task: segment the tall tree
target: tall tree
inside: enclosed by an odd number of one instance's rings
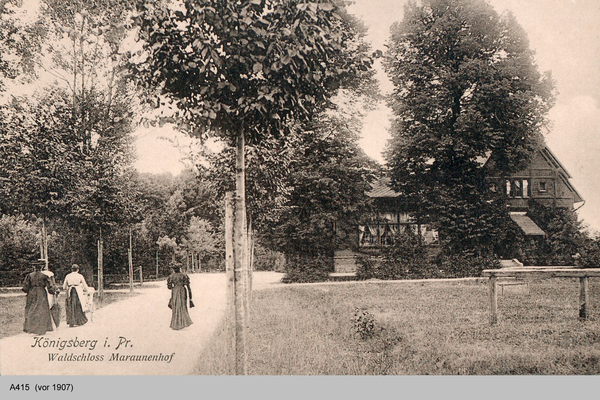
[[[3,211],[9,213],[22,213],[33,219],[39,219],[41,235],[40,257],[47,259],[47,247],[46,224],[49,218],[59,218],[67,213],[73,204],[71,195],[79,188],[78,174],[84,161],[74,129],[69,98],[60,90],[52,90],[40,94],[39,98],[31,100],[25,98],[15,99],[0,113],[0,151],[3,156],[0,160],[0,179],[3,183],[0,187],[0,197],[3,201]]]
[[[371,60],[357,38],[356,22],[345,12],[343,1],[310,2],[302,0],[242,0],[233,2],[224,0],[184,0],[166,4],[142,4],[139,9],[141,13],[136,20],[148,55],[142,63],[131,67],[148,87],[157,87],[177,107],[174,116],[180,128],[196,136],[205,137],[210,132],[223,136],[236,148],[236,212],[235,269],[242,272],[245,229],[245,143],[257,143],[264,135],[286,136],[293,120],[309,120],[318,108],[324,104],[342,83],[358,78],[371,67]]]
[[[525,33],[510,13],[500,17],[485,0],[426,0],[419,3],[412,1],[407,4],[403,22],[393,24],[384,66],[394,85],[389,101],[394,114],[391,143],[386,158],[391,169],[393,187],[420,204],[423,214],[438,225],[441,238],[456,249],[484,247],[489,241],[489,234],[502,217],[496,213],[498,201],[486,189],[481,160],[493,154],[498,175],[504,175],[518,170],[526,164],[535,148],[541,144],[547,112],[553,103],[553,84],[549,73],[539,74]]]
[[[26,177],[41,177],[44,184],[36,186],[37,200],[30,196],[23,201],[32,200],[27,207],[43,207],[45,214],[52,212],[85,227],[98,227],[133,217],[135,208],[130,190],[126,190],[128,168],[131,164],[131,121],[134,98],[121,73],[121,60],[126,55],[122,45],[127,33],[123,23],[130,7],[127,0],[102,0],[98,1],[78,0],[66,2],[44,0],[39,3],[38,19],[30,27],[21,29],[25,34],[13,34],[1,43],[19,57],[13,68],[4,68],[2,72],[21,71],[30,72],[24,67],[30,67],[32,75],[44,76],[43,85],[53,94],[41,100],[39,107],[49,109],[32,118],[42,120],[37,125],[39,132],[55,130],[56,134],[37,140],[28,140],[28,134],[22,135],[28,144],[50,149],[54,156],[43,158],[30,157]],[[54,155],[67,154],[70,162],[61,165]],[[49,184],[63,186],[63,191],[49,190]],[[69,150],[56,139],[60,135],[63,142],[67,136]],[[35,43],[27,52],[23,50],[23,43]],[[55,172],[71,168],[68,174],[57,176]],[[57,169],[47,168],[53,161]],[[9,135],[14,135],[15,129],[10,129]],[[52,104],[54,95],[58,104]],[[10,26],[19,27],[18,21]],[[60,204],[64,210],[56,209]],[[50,177],[45,171],[51,171]],[[52,194],[52,199],[45,201]]]
[[[216,254],[220,243],[223,248],[224,242],[217,239],[214,227],[207,221],[194,216],[190,220],[186,236],[183,240],[183,245],[186,250],[192,257],[193,261],[198,254],[198,260],[200,263],[207,257]]]
[[[350,120],[346,119],[339,113],[328,112],[322,114],[311,123],[304,126],[301,141],[297,144],[293,163],[286,178],[286,184],[290,192],[281,208],[279,218],[272,225],[271,241],[277,243],[278,249],[294,260],[321,257],[333,260],[333,249],[351,247],[359,220],[369,209],[366,194],[370,188],[370,183],[378,172],[379,165],[368,157],[358,144],[360,128]],[[322,273],[330,272],[325,267]]]

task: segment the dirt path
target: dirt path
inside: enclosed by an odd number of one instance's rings
[[[141,295],[105,306],[94,313],[94,321],[80,327],[69,328],[63,321],[58,329],[41,336],[24,333],[0,340],[0,375],[184,375],[192,373],[200,353],[215,331],[224,316],[226,305],[226,283],[225,274],[192,274],[190,277],[195,307],[189,310],[194,323],[190,327],[177,331],[170,329],[171,310],[167,306],[170,294],[164,281],[159,288],[135,289]],[[254,272],[253,277],[253,290],[277,286],[282,274],[270,272]]]

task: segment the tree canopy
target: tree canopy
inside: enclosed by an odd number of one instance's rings
[[[243,0],[239,1],[211,0],[192,1],[185,0],[180,2],[139,4],[136,22],[140,28],[139,36],[145,44],[145,52],[131,64],[132,71],[148,89],[158,88],[164,97],[158,97],[157,106],[173,104],[171,115],[165,114],[167,121],[177,123],[179,128],[195,136],[205,138],[211,131],[224,137],[235,137],[243,131],[248,143],[258,142],[263,135],[280,136],[289,131],[292,121],[309,119],[319,107],[323,106],[341,84],[358,79],[364,74],[370,72],[372,61],[360,39],[363,32],[358,21],[347,14],[341,1],[310,2],[301,0]]]
[[[491,205],[494,201],[486,189],[482,161],[493,154],[497,174],[501,176],[517,171],[525,166],[533,152],[543,141],[542,130],[546,123],[547,112],[553,103],[553,83],[549,73],[539,73],[525,33],[510,13],[500,16],[485,0],[426,0],[419,3],[412,1],[407,4],[403,21],[393,25],[383,65],[395,86],[388,102],[394,113],[391,143],[385,156],[392,172],[392,184],[398,191],[420,203],[423,214],[439,224],[440,234],[457,243],[482,244],[486,232],[492,232],[498,216]]]

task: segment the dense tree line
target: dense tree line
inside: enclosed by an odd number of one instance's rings
[[[354,228],[371,208],[366,194],[372,180],[388,172],[394,188],[419,206],[420,220],[438,228],[447,260],[439,260],[438,265],[461,264],[457,253],[485,257],[513,255],[533,262],[572,264],[578,252],[590,259],[595,253],[594,240],[585,236],[573,212],[532,207],[531,216],[549,235],[547,243],[531,243],[517,231],[505,212],[502,199],[488,191],[480,159],[493,154],[498,176],[519,170],[543,141],[542,134],[554,94],[551,76],[539,73],[524,32],[510,14],[500,16],[484,0],[431,0],[407,4],[404,20],[393,26],[383,64],[395,87],[387,101],[395,114],[384,168],[367,157],[358,144],[361,112],[379,99],[372,66],[375,55],[365,41],[365,27],[347,12],[343,2],[290,0],[182,1],[175,5],[160,1],[84,0],[65,2],[43,0],[35,20],[24,21],[17,0],[9,0],[0,9],[0,268],[4,284],[17,284],[32,258],[46,257],[60,279],[76,261],[90,282],[98,272],[99,242],[106,276],[128,274],[127,252],[131,241],[135,268],[142,265],[145,277],[166,275],[171,261],[214,269],[224,269],[224,193],[243,188],[244,221],[254,240],[257,269],[286,265],[289,280],[323,280],[332,269],[333,249],[353,247]],[[159,128],[166,124],[202,141],[215,136],[225,147],[216,153],[205,147],[195,156],[196,162],[179,176],[140,174],[132,168],[135,129],[141,121]],[[405,258],[406,243],[392,253]],[[415,277],[423,262],[411,266]],[[411,254],[426,254],[413,248]]]
[[[147,99],[166,78],[158,105],[171,94],[185,114],[157,120],[175,124],[179,130],[204,138],[208,135],[221,136],[228,145],[234,145],[241,126],[249,145],[243,154],[248,158],[249,223],[262,244],[257,252],[282,264],[275,250],[291,251],[299,233],[311,241],[306,232],[323,232],[312,239],[316,244],[324,238],[331,251],[333,221],[361,205],[372,163],[358,150],[356,133],[349,130],[342,117],[328,115],[339,108],[331,99],[345,87],[355,96],[369,96],[373,90],[370,50],[362,40],[364,29],[357,20],[347,14],[342,3],[278,2],[243,1],[238,4],[214,1],[184,3],[187,11],[167,7],[161,2],[148,2],[138,8],[128,1],[81,1],[65,3],[43,0],[37,20],[24,24],[16,17],[18,6],[2,9],[4,25],[13,29],[0,42],[10,59],[2,60],[3,88],[22,82],[41,82],[38,77],[52,75],[37,92],[16,97],[9,90],[3,93],[0,146],[2,154],[2,212],[4,220],[7,257],[2,260],[2,269],[26,272],[28,259],[46,256],[59,277],[72,261],[81,264],[89,279],[96,272],[100,242],[107,275],[126,273],[128,242],[133,240],[135,264],[143,264],[146,274],[158,262],[158,275],[164,275],[168,261],[189,262],[188,254],[195,252],[215,268],[223,268],[223,194],[236,183],[233,146],[216,155],[204,154],[211,167],[198,166],[175,179],[137,174],[132,168],[132,134],[138,117],[151,110],[137,99]],[[145,48],[135,53],[124,49],[129,34],[137,28]],[[171,41],[158,44],[153,32],[156,20],[162,18],[161,33],[184,41],[176,45]],[[207,30],[190,32],[189,38],[180,35],[181,22]],[[304,225],[296,226],[295,211],[303,210]],[[307,220],[307,200],[312,198],[314,209]],[[186,54],[187,44],[198,48],[198,52]],[[7,244],[19,236],[19,246]],[[187,103],[189,93],[199,97]],[[188,79],[182,86],[174,78]],[[37,44],[24,51],[28,41]],[[288,227],[274,235],[275,228]]]

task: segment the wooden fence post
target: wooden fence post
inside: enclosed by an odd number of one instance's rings
[[[489,282],[490,294],[490,324],[492,325],[496,324],[498,319],[497,312],[497,280],[496,276],[492,275]]]
[[[588,287],[589,289],[588,277],[580,277],[580,288],[579,301],[580,305],[579,310],[579,320],[587,320],[589,317],[588,306],[589,308],[589,294]]]
[[[103,262],[103,244],[102,233],[102,229],[100,226],[100,236],[98,242],[98,298],[100,303],[102,303],[104,299],[104,285]]]

